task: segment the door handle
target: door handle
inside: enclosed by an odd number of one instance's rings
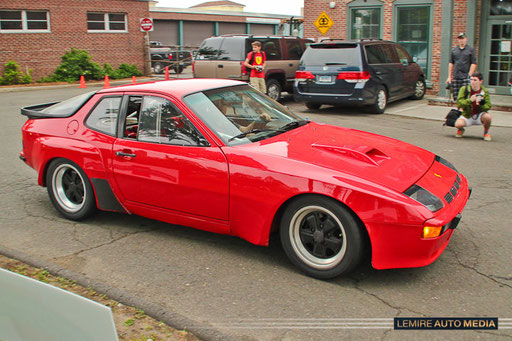
[[[218,68],[223,68],[223,66],[224,65],[220,64],[219,63]]]
[[[118,156],[127,157],[132,157],[132,158],[136,157],[136,154],[131,153],[127,153],[119,151],[118,150],[115,154]]]
[[[293,67],[295,65],[293,64],[289,64],[290,67]]]

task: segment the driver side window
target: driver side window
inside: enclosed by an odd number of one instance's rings
[[[208,142],[186,117],[168,100],[160,97],[152,96],[144,96],[141,101],[140,112],[137,116],[137,130],[135,138],[140,141],[185,146],[209,146]],[[134,116],[127,112],[127,125],[129,119]]]

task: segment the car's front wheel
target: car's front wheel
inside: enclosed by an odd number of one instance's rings
[[[425,80],[419,79],[415,84],[414,89],[414,93],[410,98],[415,100],[419,100],[423,98],[425,94],[426,90]]]
[[[267,95],[274,100],[277,101],[281,98],[281,85],[278,80],[272,78],[268,80],[266,84],[267,90]]]
[[[55,208],[66,218],[72,220],[81,220],[86,218],[96,211],[96,202],[92,186],[87,176],[77,164],[69,160],[60,158],[52,161],[48,168],[46,175],[46,183],[49,196]]]
[[[338,202],[329,198],[313,195],[308,195],[293,200],[286,209],[281,220],[280,235],[284,251],[292,262],[296,266],[309,276],[321,279],[333,278],[346,273],[353,269],[362,259],[364,242],[362,230],[350,212]]]
[[[383,114],[387,106],[387,94],[385,88],[381,86],[377,89],[376,94],[376,99],[375,104],[371,105],[370,107],[370,111],[377,114]]]

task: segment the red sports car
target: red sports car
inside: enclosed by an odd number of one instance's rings
[[[303,120],[281,105],[243,83],[226,80],[191,79],[155,82],[117,87],[84,94],[62,102],[26,107],[21,112],[29,118],[22,128],[23,149],[19,157],[38,172],[38,185],[46,186],[53,205],[64,217],[74,220],[85,219],[97,210],[119,211],[214,232],[238,236],[256,245],[268,245],[270,232],[279,231],[284,251],[293,263],[305,273],[316,278],[331,278],[350,271],[358,264],[366,252],[371,252],[372,265],[378,269],[426,266],[438,258],[447,245],[470,195],[467,179],[446,160],[418,147],[389,138],[365,132]]]

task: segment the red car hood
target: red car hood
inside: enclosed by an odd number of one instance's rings
[[[259,143],[243,146],[257,151],[284,157],[353,175],[377,183],[397,191],[403,192],[422,177],[433,164],[435,155],[423,149],[398,140],[362,131],[311,122],[307,125]]]

